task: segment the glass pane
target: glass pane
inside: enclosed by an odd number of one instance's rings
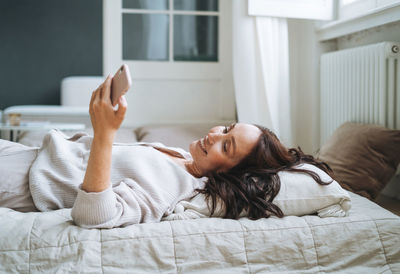
[[[148,9],[161,10],[165,10],[169,9],[169,0],[123,0],[123,8],[136,9]]]
[[[174,10],[182,10],[201,11],[218,11],[218,0],[174,0]]]
[[[162,14],[123,14],[123,59],[128,60],[169,60],[168,54],[169,50],[169,16]]]
[[[174,15],[174,60],[183,61],[218,61],[218,16],[204,16],[182,15]]]

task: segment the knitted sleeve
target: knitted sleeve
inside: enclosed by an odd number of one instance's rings
[[[154,199],[159,195],[145,192],[140,186],[130,179],[126,179],[117,185],[108,188],[101,192],[86,192],[79,187],[78,194],[71,212],[71,216],[77,225],[86,228],[111,228],[146,222],[159,222],[169,205],[162,201]]]

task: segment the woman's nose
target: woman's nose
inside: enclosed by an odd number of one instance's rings
[[[221,133],[210,133],[212,132],[208,133],[207,138],[210,145],[211,145],[218,141],[219,139],[222,135]]]

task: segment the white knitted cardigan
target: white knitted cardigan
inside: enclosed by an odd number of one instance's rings
[[[111,183],[109,188],[99,193],[90,193],[83,191],[80,187],[83,180],[90,152],[90,148],[93,138],[85,134],[77,134],[70,138],[56,130],[52,130],[45,137],[36,159],[33,163],[29,175],[29,181],[31,193],[36,207],[41,211],[46,211],[64,208],[72,208],[71,214],[74,222],[80,226],[88,228],[107,228],[118,227],[136,223],[159,222],[163,217],[172,213],[177,203],[183,200],[188,200],[196,194],[195,189],[203,187],[205,178],[198,179],[189,174],[186,170],[177,164],[166,155],[154,148],[160,147],[178,152],[185,158],[191,158],[190,154],[181,149],[173,148],[168,148],[159,143],[140,143],[128,144],[114,143],[112,151]]]

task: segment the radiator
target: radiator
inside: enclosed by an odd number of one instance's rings
[[[334,130],[342,124],[347,121],[382,125],[386,127],[400,129],[400,85],[399,81],[400,77],[399,50],[400,43],[396,42],[383,42],[380,43],[323,54],[321,57],[320,86],[321,95],[320,114],[320,140],[322,145],[330,137]]]

